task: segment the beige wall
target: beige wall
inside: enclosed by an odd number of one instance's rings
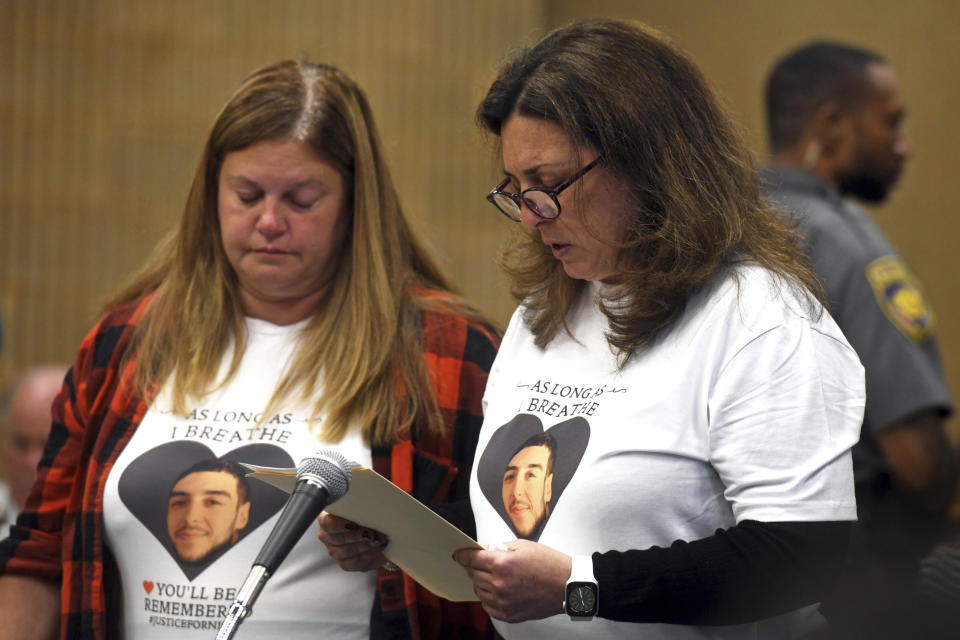
[[[438,0],[248,0],[0,0],[0,310],[5,324],[6,346],[0,360],[0,389],[15,372],[32,361],[72,359],[83,336],[96,319],[102,303],[177,219],[206,133],[220,106],[250,70],[279,58],[300,57],[337,64],[367,89],[401,196],[414,223],[432,245],[452,279],[489,315],[504,322],[513,306],[493,259],[507,224],[483,198],[499,174],[493,147],[481,138],[472,116],[504,50],[543,23],[542,3],[499,0],[477,3]]]
[[[336,63],[367,89],[403,200],[416,227],[428,238],[454,281],[489,315],[504,323],[512,307],[493,259],[508,224],[482,199],[499,172],[490,143],[484,143],[473,123],[473,111],[505,49],[573,18],[605,15],[643,19],[671,35],[697,60],[727,99],[759,153],[762,149],[760,87],[767,65],[782,50],[816,34],[846,38],[884,51],[899,70],[912,108],[907,128],[917,151],[901,186],[877,218],[916,269],[938,311],[947,370],[956,391],[960,378],[960,329],[956,325],[955,277],[954,154],[960,135],[954,113],[960,101],[954,68],[960,49],[954,29],[960,22],[960,4],[947,0],[904,3],[887,0],[726,1],[650,0],[645,2],[548,0],[169,0],[0,0],[0,303],[7,343],[0,360],[0,389],[21,366],[40,360],[70,360],[108,295],[177,219],[203,138],[217,110],[248,71],[282,57],[302,57]]]

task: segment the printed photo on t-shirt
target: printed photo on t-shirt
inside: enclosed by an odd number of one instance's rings
[[[292,467],[293,462],[287,452],[275,445],[259,443],[239,447],[218,458],[205,444],[193,441],[175,441],[153,448],[136,458],[125,470],[119,480],[118,490],[121,501],[163,546],[191,582],[229,549],[280,510],[288,496],[281,490],[261,482],[250,482],[239,462],[278,467]]]
[[[485,497],[517,537],[537,541],[564,490],[574,475],[586,449],[590,435],[590,426],[586,419],[577,417],[556,424],[544,430],[542,422],[536,415],[520,414],[496,430],[482,454],[477,469],[478,483]]]

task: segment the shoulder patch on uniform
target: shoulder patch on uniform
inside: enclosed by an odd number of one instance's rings
[[[899,256],[890,255],[876,259],[867,266],[866,275],[880,307],[888,318],[906,337],[917,343],[923,342],[934,334],[934,320],[932,309],[927,305],[917,280]]]

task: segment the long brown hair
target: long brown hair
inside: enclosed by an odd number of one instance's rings
[[[608,341],[621,354],[621,363],[654,339],[679,316],[690,296],[719,272],[738,262],[757,263],[822,300],[822,291],[793,229],[762,200],[756,170],[746,145],[698,69],[688,57],[659,34],[641,25],[609,20],[584,21],[553,31],[532,47],[521,48],[508,57],[478,110],[478,122],[495,136],[513,113],[557,122],[577,149],[593,147],[602,158],[604,168],[629,189],[634,211],[617,259],[623,284],[610,288],[601,307],[609,321]],[[570,278],[536,234],[520,229],[500,259],[512,282],[512,292],[526,307],[525,320],[542,348],[566,327],[565,316],[584,283]]]
[[[415,422],[433,433],[443,430],[442,416],[422,356],[419,313],[428,308],[472,315],[451,291],[440,271],[413,234],[402,211],[364,92],[350,78],[332,66],[287,60],[264,67],[250,75],[223,107],[213,126],[200,159],[178,229],[164,240],[128,285],[107,304],[107,311],[152,294],[126,355],[136,360],[135,384],[147,396],[171,374],[174,411],[185,413],[188,397],[198,397],[213,390],[220,365],[231,343],[236,344],[226,382],[237,372],[246,344],[244,314],[239,302],[237,279],[222,246],[217,209],[218,176],[226,155],[264,140],[301,140],[339,169],[351,199],[351,220],[335,277],[304,331],[297,354],[264,411],[265,420],[280,408],[281,402],[297,397],[313,404],[313,417],[324,416],[321,438],[337,441],[350,429],[359,428],[367,442],[386,445]],[[439,289],[447,295],[420,295],[426,289]]]

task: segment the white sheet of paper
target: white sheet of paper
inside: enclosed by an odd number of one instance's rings
[[[390,540],[383,554],[412,578],[435,594],[450,601],[476,601],[472,583],[463,568],[452,559],[453,551],[464,548],[483,548],[478,543],[372,469],[357,466],[352,468],[352,479],[347,493],[339,500],[326,508],[329,513],[351,520],[362,526],[384,533]],[[252,472],[247,475],[292,493],[296,485],[296,469],[265,467],[241,463]]]

